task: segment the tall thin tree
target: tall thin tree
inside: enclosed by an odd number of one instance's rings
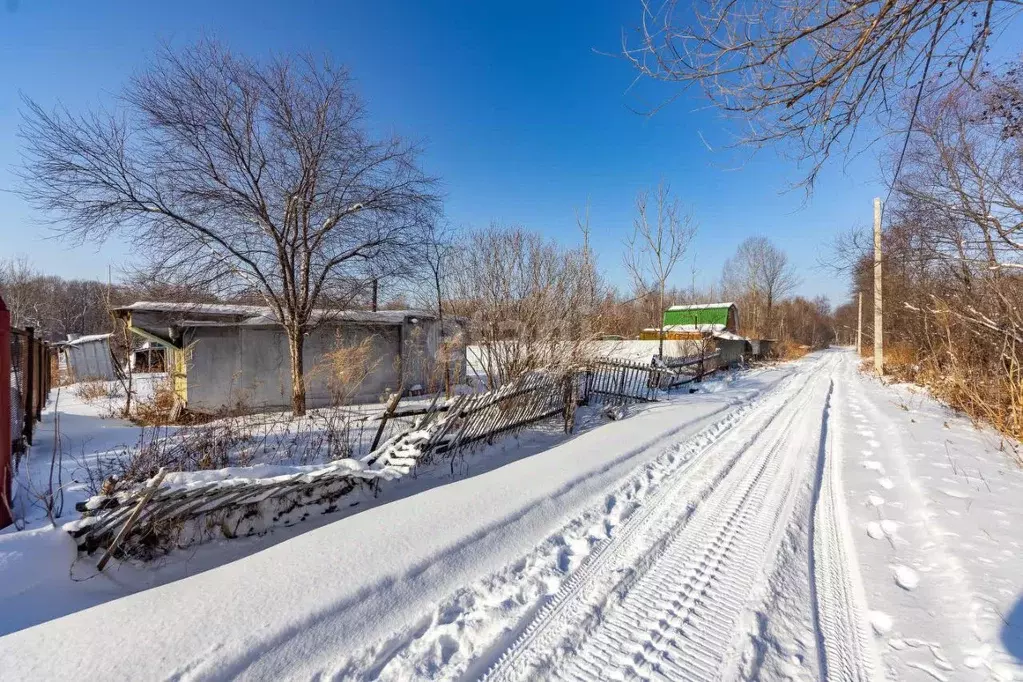
[[[653,197],[654,206],[650,207],[650,191],[642,190],[636,197],[636,215],[632,233],[626,244],[624,264],[633,281],[635,288],[643,294],[654,294],[657,298],[658,355],[663,356],[664,332],[662,318],[665,307],[665,293],[667,281],[678,264],[683,259],[698,228],[692,215],[684,211],[678,198],[672,197],[669,185],[663,180],[658,186]]]

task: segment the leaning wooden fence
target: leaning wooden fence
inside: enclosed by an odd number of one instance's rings
[[[339,508],[341,498],[363,485],[374,491],[381,480],[392,480],[408,474],[416,465],[494,441],[540,421],[558,418],[567,432],[573,428],[576,405],[587,402],[621,404],[629,402],[656,400],[663,392],[703,376],[709,366],[717,367],[717,358],[709,356],[683,365],[696,370],[688,375],[676,369],[612,360],[595,361],[581,371],[565,373],[535,372],[487,393],[463,395],[444,402],[437,398],[428,408],[416,410],[411,428],[393,436],[360,460],[346,459],[333,462],[320,470],[266,479],[233,479],[197,484],[165,484],[155,491],[144,485],[107,495],[98,495],[79,505],[84,517],[65,526],[81,550],[90,553],[103,547],[109,550],[116,537],[123,542],[122,553],[145,557],[148,549],[159,550],[202,542],[217,534],[228,537],[256,534],[276,525],[289,525],[316,513],[329,513]],[[389,404],[390,418],[403,416]]]

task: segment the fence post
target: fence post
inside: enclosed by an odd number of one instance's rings
[[[48,394],[45,388],[45,377],[46,367],[45,363],[46,351],[43,340],[37,340],[36,344],[37,346],[35,356],[37,366],[35,374],[36,378],[35,401],[35,421],[40,421],[42,416],[42,410],[45,405]]]
[[[399,402],[402,396],[403,391],[399,390],[391,395],[386,405],[385,410],[380,419],[380,423],[369,452],[374,452],[377,448],[386,425],[396,409]]]
[[[35,364],[33,359],[34,337],[34,327],[26,327],[26,346],[24,370],[25,374],[23,382],[25,393],[23,397],[24,407],[24,417],[23,434],[28,445],[32,445],[32,434],[35,415],[33,390],[34,384],[34,378],[33,369]]]
[[[36,379],[33,371],[35,363],[32,357],[33,349],[36,343],[36,327],[25,327],[25,366],[23,370],[25,374],[25,397],[25,427],[21,431],[25,436],[25,441],[28,445],[32,445],[32,427],[36,419],[36,406],[33,391]]]
[[[10,314],[1,296],[0,298],[0,528],[4,528],[13,522],[11,515],[11,459],[13,446],[11,392],[11,354],[10,331]]]

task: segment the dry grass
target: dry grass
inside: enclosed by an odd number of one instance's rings
[[[125,395],[117,383],[94,379],[86,379],[75,384],[73,390],[74,395],[86,402],[92,402],[120,398]]]
[[[339,334],[333,350],[325,354],[320,363],[312,369],[311,375],[325,376],[331,396],[334,405],[347,405],[352,403],[366,379],[377,367],[381,361],[375,355],[373,345],[374,337],[367,337],[358,343],[349,343]]]
[[[778,343],[774,351],[779,358],[783,360],[794,360],[805,356],[813,349],[809,346],[798,344],[786,338]]]
[[[122,449],[111,456],[92,461],[84,461],[80,463],[85,471],[87,487],[92,494],[110,494],[121,486],[138,484],[156,475],[162,466],[171,471],[194,471],[219,469],[232,465],[247,465],[238,449],[252,438],[242,433],[229,421],[187,429],[180,432],[173,432],[163,426],[143,427],[136,445]]]
[[[153,394],[147,398],[142,400],[136,399],[133,403],[133,411],[131,417],[133,422],[142,426],[151,426],[166,425],[172,423],[171,418],[175,400],[175,393],[172,378],[168,378],[154,386]],[[182,415],[186,419],[195,419],[194,415]]]
[[[1023,441],[1023,368],[1013,354],[1007,354],[994,363],[985,362],[981,359],[947,355],[936,357],[923,356],[907,344],[893,344],[885,353],[885,374],[897,381],[912,383],[928,388],[935,397],[978,424],[985,422],[1004,435]],[[871,363],[867,370],[874,370]]]

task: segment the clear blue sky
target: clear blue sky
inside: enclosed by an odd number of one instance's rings
[[[443,179],[448,219],[457,226],[484,226],[493,221],[523,225],[568,243],[579,240],[573,213],[589,200],[596,248],[606,274],[622,285],[621,246],[630,229],[636,191],[665,177],[693,211],[700,224],[692,261],[679,270],[675,284],[689,285],[695,261],[697,283],[717,281],[724,260],[745,236],[764,233],[789,253],[804,280],[799,293],[828,295],[836,304],[844,300],[848,283],[815,267],[836,232],[870,220],[872,197],[880,191],[874,159],[867,153],[844,169],[839,161],[829,167],[808,205],[801,192],[785,192],[799,170],[770,151],[735,169],[736,156],[716,150],[732,136],[729,127],[697,97],[680,100],[651,117],[633,112],[672,93],[652,84],[629,92],[634,74],[623,60],[599,52],[617,53],[623,28],[636,25],[639,2],[628,0],[601,2],[370,2],[192,2],[2,0],[0,14],[0,190],[17,187],[19,91],[48,107],[60,102],[75,110],[107,102],[134,70],[141,69],[161,39],[179,45],[208,34],[247,54],[302,51],[327,54],[349,66],[367,103],[373,126],[424,141],[426,171]],[[131,256],[120,243],[72,248],[48,237],[47,229],[17,195],[0,191],[0,257],[25,253],[41,270],[65,276],[106,278],[108,263],[115,268]]]

